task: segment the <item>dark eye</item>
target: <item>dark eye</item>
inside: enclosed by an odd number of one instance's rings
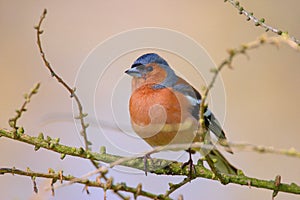
[[[153,71],[153,67],[151,66],[149,66],[145,69],[149,72]]]

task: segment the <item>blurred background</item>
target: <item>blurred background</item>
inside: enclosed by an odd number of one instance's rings
[[[0,69],[1,79],[0,124],[1,128],[8,128],[8,119],[15,115],[15,111],[23,102],[23,94],[29,91],[35,83],[41,82],[40,92],[32,99],[27,111],[18,123],[24,127],[27,134],[36,136],[40,131],[49,136],[61,138],[61,143],[72,146],[83,146],[76,127],[72,120],[72,101],[66,91],[50,75],[44,66],[38,53],[34,28],[44,8],[48,8],[48,14],[43,26],[45,32],[42,36],[44,49],[53,67],[70,85],[74,85],[81,65],[95,47],[112,36],[135,28],[152,27],[166,28],[183,33],[194,40],[206,50],[214,63],[219,64],[227,55],[226,50],[255,39],[264,33],[263,29],[256,27],[230,5],[221,1],[154,1],[62,1],[10,1],[0,0]],[[279,148],[300,148],[300,107],[300,54],[283,44],[278,48],[266,44],[257,50],[249,51],[247,56],[238,56],[233,63],[234,69],[224,69],[219,80],[223,85],[226,97],[224,101],[214,100],[214,111],[221,118],[230,141],[243,142]],[[67,156],[63,161],[59,159],[60,155],[40,149],[37,153],[32,146],[4,138],[0,138],[0,159],[1,167],[14,167],[24,169],[29,166],[33,171],[47,172],[48,168],[63,170],[65,174],[80,176],[94,169],[88,161]],[[284,183],[300,183],[300,160],[280,155],[260,154],[253,152],[237,152],[233,155],[225,154],[231,162],[250,176],[270,180],[274,179],[276,175],[280,174]],[[90,196],[83,192],[80,184],[57,189],[53,198],[44,188],[50,185],[48,180],[38,179],[39,195],[33,194],[33,187],[30,178],[8,175],[0,176],[1,199],[102,199],[103,190],[90,188]],[[224,186],[217,182],[198,178],[175,192],[171,197],[176,198],[182,193],[186,199],[271,199],[272,191],[241,186],[231,184]],[[288,1],[266,0],[265,1],[241,2],[245,9],[253,11],[256,16],[265,18],[267,23],[286,31],[293,35],[300,38],[300,14],[298,10],[300,2],[296,0]],[[135,59],[146,51],[137,51],[122,56],[114,62],[106,73],[108,77],[117,76],[125,86],[122,92],[123,98],[116,102],[108,102],[100,100],[104,95],[115,88],[111,88],[107,78],[101,79],[95,89],[95,107],[98,113],[101,107],[112,108],[108,103],[127,108],[130,91],[130,78],[123,75],[123,71],[130,66]],[[102,126],[102,130],[93,125],[89,130],[90,137],[94,145],[93,150],[98,151],[101,145],[110,146],[102,141],[110,141],[121,149],[130,149],[125,153],[142,152],[150,149],[143,141],[136,138],[133,133],[123,134],[108,126]],[[145,190],[157,193],[164,193],[170,182],[179,182],[183,177],[168,177],[149,174],[147,177],[141,172],[133,170],[130,174],[127,169],[116,168],[109,172],[116,182],[126,182],[130,186],[136,187],[141,181]],[[201,89],[205,82],[196,79],[192,70],[185,70],[183,65],[188,64],[167,52],[161,53],[179,74],[183,74],[196,88]],[[275,199],[300,199],[296,195],[280,193]],[[125,136],[135,137],[135,143],[126,143]],[[104,114],[100,115],[108,124],[112,121]],[[116,199],[115,195],[108,191],[108,199]],[[99,132],[104,133],[105,140],[99,140]],[[107,147],[108,153],[115,153],[114,149]],[[126,118],[127,112],[119,113]],[[108,109],[105,113],[111,116]],[[123,120],[126,126],[129,121]]]

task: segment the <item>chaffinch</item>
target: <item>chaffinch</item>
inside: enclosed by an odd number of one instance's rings
[[[132,76],[132,94],[129,103],[129,107],[131,122],[134,131],[152,147],[159,146],[165,146],[171,144],[187,144],[187,150],[192,142],[200,142],[200,137],[196,134],[199,127],[199,113],[201,101],[201,96],[199,92],[186,81],[176,75],[174,71],[162,57],[154,53],[149,53],[141,56],[132,64],[131,68],[125,71],[128,75]],[[208,156],[215,161],[213,165],[222,173],[237,174],[237,169],[229,163],[217,149],[214,148],[208,152]],[[220,139],[226,142],[226,136],[220,124],[210,110],[206,109],[204,114],[205,126]],[[232,152],[228,146],[227,151]],[[192,162],[190,156],[190,162]]]

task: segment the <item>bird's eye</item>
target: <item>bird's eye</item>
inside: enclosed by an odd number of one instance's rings
[[[151,66],[149,66],[145,69],[149,72],[153,71],[153,67]]]

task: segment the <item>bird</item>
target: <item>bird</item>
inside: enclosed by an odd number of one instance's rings
[[[140,137],[152,147],[163,146],[174,144],[187,144],[186,148],[190,155],[189,161],[183,164],[183,167],[190,163],[190,172],[191,174],[193,162],[191,155],[196,150],[189,148],[190,143],[202,141],[201,140],[197,131],[200,125],[199,120],[200,116],[199,114],[201,102],[201,95],[194,87],[181,77],[177,76],[175,72],[170,66],[167,61],[156,53],[146,53],[137,58],[125,73],[132,77],[131,86],[131,95],[129,101],[129,110],[131,125],[136,134]],[[213,165],[209,168],[216,168],[220,173],[233,174],[237,174],[237,168],[230,164],[222,154],[215,148],[200,151],[207,155],[209,159],[214,160]],[[228,148],[224,148],[230,153],[234,153],[227,144],[227,139],[221,126],[214,114],[206,107],[204,114],[204,123],[209,133],[211,132]],[[208,144],[213,144],[210,140]],[[147,173],[147,168],[144,172]]]

